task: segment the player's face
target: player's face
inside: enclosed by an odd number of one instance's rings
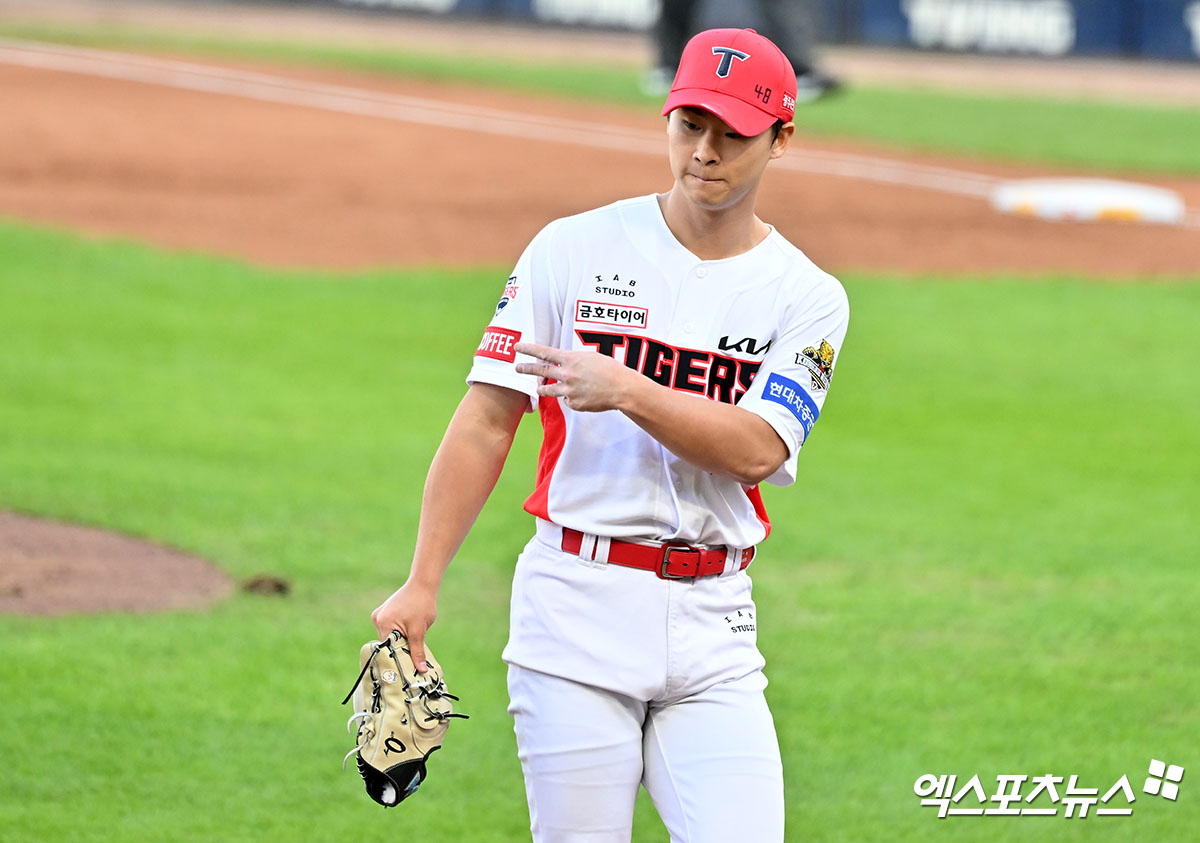
[[[774,140],[771,128],[756,136],[740,135],[716,115],[704,110],[685,107],[672,111],[668,119],[668,141],[670,162],[677,186],[692,203],[710,210],[720,210],[748,200],[752,203],[767,162],[784,154],[794,127],[788,123]]]

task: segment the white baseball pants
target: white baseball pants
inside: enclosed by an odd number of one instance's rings
[[[782,843],[784,836],[784,801],[781,761],[773,721],[762,692],[767,682],[760,670],[667,703],[650,702],[510,664],[508,682],[520,758],[525,777],[534,843],[630,843],[635,799],[640,784],[645,786],[674,843]]]

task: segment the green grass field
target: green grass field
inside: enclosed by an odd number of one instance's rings
[[[852,81],[845,93],[797,112],[799,131],[810,137],[865,139],[894,149],[946,153],[1093,172],[1138,174],[1200,173],[1200,109],[1065,101],[1059,98],[981,96],[858,85]],[[575,63],[570,66],[472,53],[449,54],[407,49],[402,51],[335,41],[304,41],[172,31],[125,24],[72,24],[12,19],[0,20],[0,36],[101,48],[172,53],[207,59],[249,59],[386,74],[438,82],[454,82],[555,96],[575,102],[596,101],[652,107],[662,98],[648,97],[638,89],[642,69],[633,65]]]
[[[538,424],[528,419],[498,489],[449,574],[432,639],[472,720],[457,724],[407,817],[378,809],[338,762],[350,744],[339,702],[354,674],[356,647],[371,635],[368,613],[406,574],[423,477],[507,268],[333,276],[266,271],[236,262],[0,224],[0,507],[115,528],[205,555],[238,577],[264,571],[288,577],[296,589],[286,600],[241,594],[209,611],[143,616],[1,617],[0,838],[7,841],[383,839],[404,823],[441,828],[444,841],[518,841],[529,837],[501,664],[511,566],[533,525],[519,505],[531,482]],[[1190,766],[1200,743],[1200,649],[1195,634],[1200,402],[1191,365],[1200,357],[1200,284],[1182,283],[1091,284],[1084,279],[915,281],[847,277],[854,315],[836,385],[793,489],[766,491],[777,528],[754,568],[760,632],[787,772],[790,841],[1191,840],[1200,818],[1189,776],[1176,804],[1140,793],[1150,757]],[[911,791],[922,773],[978,774],[993,793],[997,774],[1074,775],[1102,792],[1127,773],[1137,796],[1132,818],[938,818]],[[635,841],[666,839],[643,800]]]
[[[528,824],[501,664],[512,562],[533,528],[519,505],[530,487],[540,430],[527,418],[497,490],[448,575],[431,640],[472,720],[455,724],[422,792],[397,813],[380,810],[339,762],[351,743],[340,702],[355,674],[357,647],[373,633],[368,614],[407,574],[423,478],[509,267],[339,275],[271,271],[236,261],[74,236],[13,221],[0,223],[0,507],[119,530],[204,555],[238,578],[266,571],[290,579],[295,591],[285,599],[240,594],[210,610],[152,615],[0,616],[0,841],[317,841],[389,838],[406,826],[451,843],[528,841]],[[1200,642],[1194,632],[1200,552],[1200,397],[1193,365],[1200,356],[1200,278],[1095,283],[1085,278],[893,278],[845,276],[854,318],[831,397],[792,488],[764,490],[777,527],[754,568],[761,645],[787,773],[789,841],[1191,841],[1200,827]],[[808,132],[1090,170],[1195,174],[1200,170],[1200,112],[855,89],[803,113]],[[353,48],[5,22],[0,35],[215,57],[251,57],[492,84],[556,95],[649,105],[636,91],[637,69],[551,68]],[[939,818],[912,793],[923,773],[978,775],[990,795],[1000,774],[1072,776],[1103,793],[1124,773],[1136,794],[1133,817]],[[1151,757],[1190,767],[1176,804],[1141,793]],[[661,825],[643,798],[634,841],[665,841]]]

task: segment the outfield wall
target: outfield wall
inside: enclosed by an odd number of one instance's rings
[[[922,49],[1047,56],[1081,55],[1123,56],[1200,61],[1200,0],[811,0],[817,4],[817,16],[825,43],[853,43]],[[643,30],[652,27],[658,14],[659,0],[320,0],[342,6],[525,20],[558,24]],[[729,18],[732,10],[740,20],[752,3],[727,0],[707,0],[708,18]]]

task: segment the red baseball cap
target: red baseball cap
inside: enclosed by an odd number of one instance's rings
[[[665,117],[674,109],[685,106],[699,108],[712,112],[740,134],[748,136],[758,135],[780,119],[786,122],[793,120],[797,87],[795,73],[789,61],[774,43],[751,29],[712,29],[697,34],[685,45],[677,73],[662,112]]]

